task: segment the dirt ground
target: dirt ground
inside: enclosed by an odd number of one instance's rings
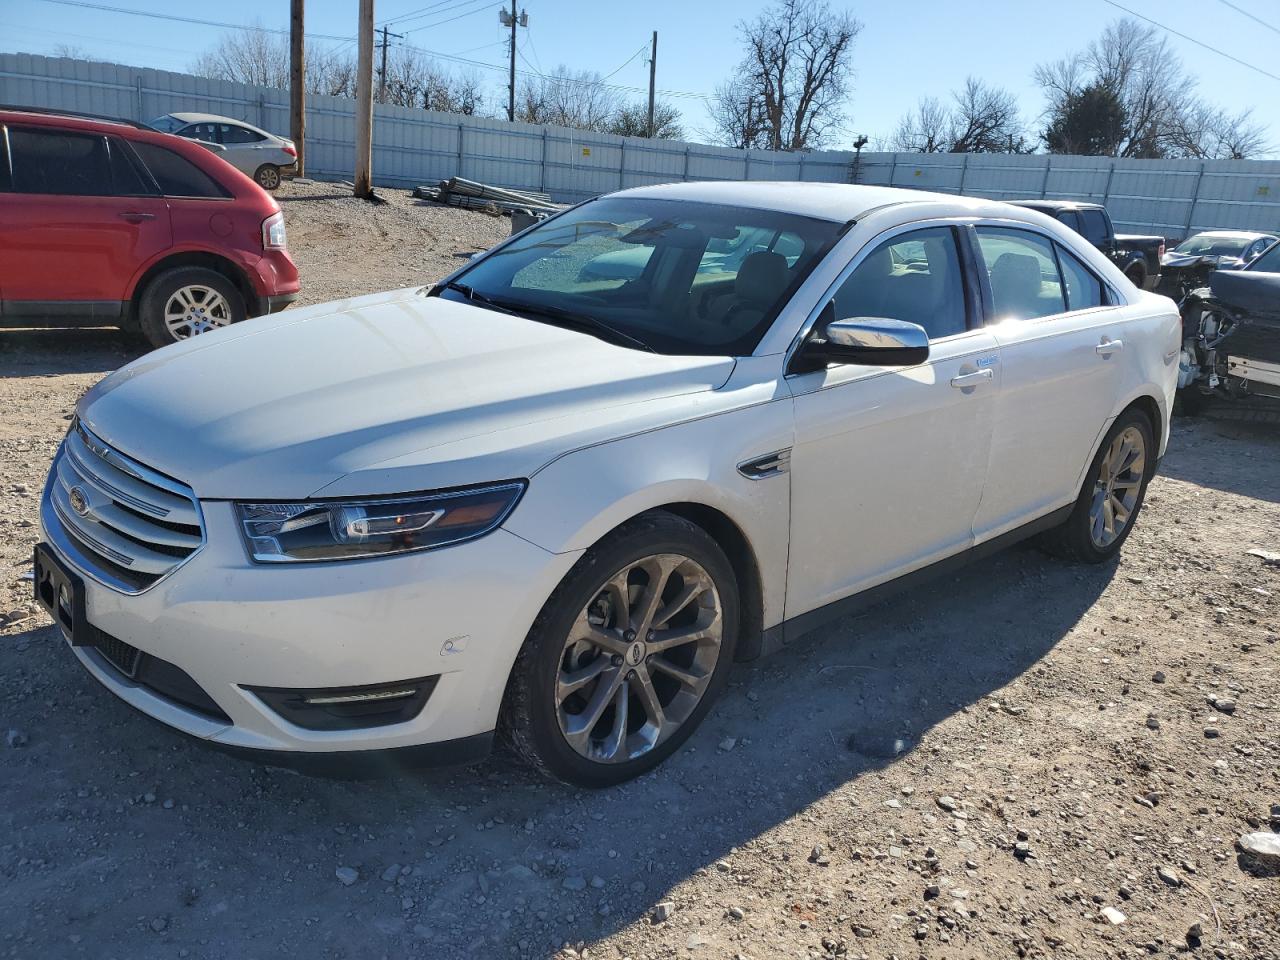
[[[1280,827],[1280,705],[1280,570],[1245,551],[1280,550],[1280,428],[1178,419],[1166,462],[1118,565],[1073,567],[1024,546],[817,633],[766,662],[745,666],[689,745],[656,772],[618,789],[589,793],[541,782],[500,755],[476,767],[349,782],[314,779],[225,757],[139,716],[92,681],[29,599],[28,569],[42,480],[77,396],[136,351],[112,331],[0,332],[0,621],[0,956],[28,958],[569,958],[931,958],[1192,956],[1262,960],[1280,957],[1280,877],[1236,854],[1241,833]],[[283,192],[291,245],[304,275],[305,302],[428,280],[505,234],[507,221],[416,204],[402,193],[377,210],[358,204],[333,185],[293,186]]]

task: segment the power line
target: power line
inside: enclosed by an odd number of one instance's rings
[[[394,16],[386,19],[380,22],[379,26],[384,24],[390,26],[406,20],[415,19],[422,14],[433,12],[441,7],[446,7],[452,4],[456,4],[460,0],[437,0],[437,2],[418,8],[407,13]],[[462,2],[467,2],[467,0],[462,0]]]
[[[613,77],[637,58],[647,51],[648,45],[647,44],[638,50],[620,66],[610,73],[601,78],[602,82],[607,80]]]
[[[1227,0],[1219,0],[1226,6],[1267,29],[1280,35],[1280,27],[1277,27],[1246,10]]]
[[[1101,0],[1105,3],[1171,34],[1203,48],[1248,69],[1274,80],[1280,81],[1280,75],[1275,74],[1249,63],[1186,34],[1176,30],[1124,6],[1114,0]]]
[[[468,17],[478,13],[483,13],[488,11],[491,6],[491,0],[480,0],[482,5],[472,10],[461,13],[449,18],[418,26],[409,28],[405,30],[406,34],[425,29],[430,29]],[[474,2],[474,0],[469,0],[469,2]]]
[[[260,26],[248,27],[242,23],[232,23],[168,14],[137,10],[80,0],[41,0],[49,3],[162,20],[191,24],[217,27],[234,30],[250,29],[285,36],[289,35],[289,30]],[[306,36],[317,39],[345,42],[352,42],[354,38],[307,32]]]

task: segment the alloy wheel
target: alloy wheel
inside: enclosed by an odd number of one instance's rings
[[[170,335],[176,342],[230,324],[232,320],[231,308],[226,299],[216,290],[208,286],[196,284],[180,287],[171,295],[164,308],[164,323]]]
[[[723,636],[723,614],[719,592],[705,569],[696,561],[678,554],[658,554],[634,561],[611,576],[578,615],[563,648],[556,680],[555,699],[560,730],[568,744],[581,756],[599,763],[620,763],[640,757],[676,732],[695,710],[710,682],[720,655]]]
[[[1146,444],[1142,433],[1136,426],[1129,426],[1114,438],[1100,464],[1095,481],[1089,515],[1091,540],[1096,548],[1105,549],[1124,533],[1132,519],[1141,490],[1145,470]]]
[[[265,166],[259,169],[257,177],[259,185],[268,190],[273,190],[279,187],[281,180],[280,172],[277,168],[270,166]]]

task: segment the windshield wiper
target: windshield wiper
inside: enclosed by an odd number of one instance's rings
[[[458,281],[450,280],[443,284],[441,288],[454,290],[472,301],[515,316],[524,316],[528,314],[544,317],[559,325],[600,336],[604,339],[622,343],[651,353],[658,353],[653,347],[639,338],[594,317],[548,305],[538,305],[492,297]]]

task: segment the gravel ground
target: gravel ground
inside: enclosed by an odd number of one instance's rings
[[[0,956],[31,958],[476,957],[914,958],[1211,956],[1259,960],[1280,957],[1280,872],[1237,853],[1241,833],[1280,828],[1280,569],[1246,551],[1280,549],[1280,437],[1275,428],[1177,420],[1165,468],[1117,565],[1081,569],[1021,547],[815,634],[772,660],[739,668],[723,700],[683,751],[642,780],[605,792],[581,792],[535,780],[500,756],[476,767],[354,782],[314,779],[221,756],[141,717],[95,685],[28,599],[27,571],[43,474],[77,396],[133,351],[110,331],[0,332],[0,621],[0,929]],[[353,202],[332,185],[290,186],[282,195],[307,302],[432,279],[505,234],[506,220],[416,204],[401,192],[377,209]]]

